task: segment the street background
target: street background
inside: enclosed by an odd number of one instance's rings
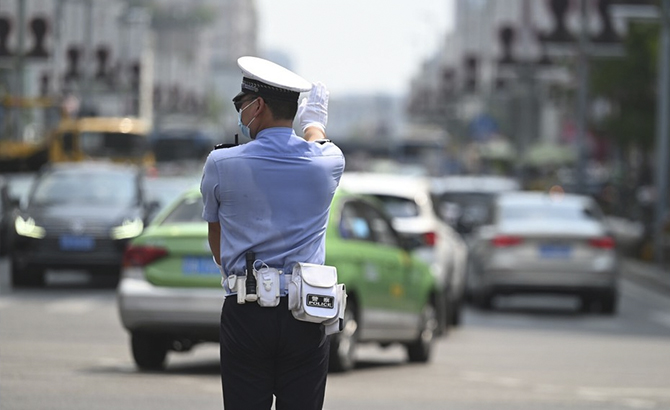
[[[407,364],[404,350],[399,347],[362,346],[358,353],[360,362],[355,370],[346,374],[330,374],[324,409],[497,409],[562,409],[589,410],[670,409],[670,292],[638,281],[640,266],[625,264],[620,313],[614,317],[578,313],[576,299],[520,297],[501,300],[497,310],[486,312],[470,309],[466,310],[463,325],[438,341],[432,360],[426,365]],[[86,275],[75,273],[48,276],[48,288],[12,290],[8,285],[8,263],[0,261],[0,408],[16,410],[161,409],[220,409],[221,401],[217,346],[204,344],[185,354],[172,354],[165,372],[139,372],[135,366],[129,351],[129,339],[118,318],[113,287],[108,284],[90,284]]]
[[[345,151],[348,171],[396,172],[434,177],[453,175],[499,175],[516,179],[524,189],[547,191],[553,189],[592,196],[603,209],[619,242],[621,303],[614,317],[580,312],[578,300],[570,297],[504,297],[491,312],[466,307],[463,323],[438,340],[432,361],[424,365],[408,364],[402,348],[365,346],[358,352],[360,363],[352,373],[330,375],[325,409],[550,409],[670,409],[670,215],[668,204],[670,149],[670,0],[432,0],[415,4],[399,1],[373,3],[324,1],[176,0],[3,0],[0,4],[0,186],[10,194],[3,198],[2,226],[13,229],[16,210],[5,205],[18,206],[36,172],[45,164],[61,161],[56,129],[69,120],[93,115],[105,118],[141,117],[151,128],[138,137],[153,144],[176,129],[193,137],[168,154],[184,154],[196,139],[209,151],[214,143],[230,143],[239,131],[231,99],[240,88],[239,56],[256,55],[276,61],[314,81],[324,81],[332,88],[327,135]],[[165,372],[140,372],[132,361],[128,336],[119,322],[114,281],[91,280],[84,272],[48,273],[46,287],[15,289],[11,282],[11,251],[0,259],[0,409],[17,410],[52,409],[221,409],[217,346],[204,344],[185,354],[171,354]],[[198,184],[204,155],[198,151],[185,161],[161,158],[156,150],[144,163],[149,191],[164,205],[185,188]]]

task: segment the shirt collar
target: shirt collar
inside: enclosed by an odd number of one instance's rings
[[[267,138],[270,139],[276,139],[284,137],[288,138],[294,134],[294,129],[287,127],[274,127],[270,128],[267,128],[260,131],[256,136],[256,140],[262,140]]]

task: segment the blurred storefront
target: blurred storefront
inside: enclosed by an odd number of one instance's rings
[[[0,2],[0,101],[47,98],[66,108],[63,102],[77,100],[76,108],[80,115],[122,116],[140,116],[156,123],[176,113],[210,121],[240,84],[235,61],[238,55],[256,53],[257,17],[255,2],[243,0],[201,0],[185,2],[176,0],[108,1],[82,0],[8,0]],[[24,140],[29,135],[43,135],[52,124],[44,120],[34,109],[13,103],[0,106],[0,139]],[[232,127],[236,124],[216,124],[222,127]]]
[[[440,52],[425,63],[413,82],[412,93],[408,106],[416,118],[439,124],[447,129],[463,147],[472,142],[480,143],[503,136],[511,142],[521,165],[531,146],[542,144],[567,145],[578,154],[582,148],[587,159],[602,154],[602,143],[596,149],[584,128],[582,138],[564,139],[563,130],[570,125],[580,124],[579,109],[580,88],[584,86],[579,70],[580,41],[583,17],[587,23],[588,54],[615,58],[624,52],[621,45],[630,19],[654,16],[654,1],[611,1],[601,0],[588,2],[584,13],[579,3],[567,0],[506,0],[460,0],[456,2],[455,30],[448,35]],[[480,124],[483,117],[497,122],[498,130],[487,134],[471,132],[473,125]]]

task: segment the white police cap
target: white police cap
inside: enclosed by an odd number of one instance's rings
[[[239,57],[237,62],[243,73],[243,77],[241,91],[232,101],[237,101],[245,94],[250,93],[257,94],[264,97],[273,98],[291,102],[297,102],[300,92],[311,91],[312,85],[310,82],[293,72],[273,62],[261,58],[249,56]]]

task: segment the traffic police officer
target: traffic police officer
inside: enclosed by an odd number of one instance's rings
[[[272,62],[254,57],[241,57],[237,62],[243,73],[241,92],[233,98],[241,133],[252,140],[246,144],[212,151],[206,160],[201,185],[204,206],[203,217],[209,224],[208,238],[214,259],[221,269],[226,296],[235,295],[235,285],[227,279],[246,274],[246,256],[251,252],[256,263],[289,273],[297,262],[320,264],[325,263],[325,235],[330,205],[344,168],[344,158],[340,149],[324,137],[327,118],[328,90],[321,84],[312,84],[296,74]],[[237,297],[225,297],[220,324],[220,356],[224,406],[226,410],[270,409],[275,395],[277,409],[314,410],[322,408],[325,392],[329,348],[323,325],[296,320],[288,309],[286,284],[282,274],[280,303],[277,307],[263,307],[254,302],[240,303]],[[298,137],[292,128],[295,114],[306,137]],[[298,104],[300,93],[308,91],[309,95]]]

